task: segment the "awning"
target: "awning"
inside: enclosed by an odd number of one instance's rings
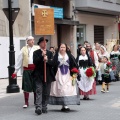
[[[76,21],[64,19],[55,19],[55,24],[68,25],[74,25],[75,26],[80,24],[79,21]]]

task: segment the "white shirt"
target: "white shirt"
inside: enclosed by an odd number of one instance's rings
[[[88,59],[87,55],[82,56],[84,55],[80,55],[79,58],[79,60],[88,60]]]
[[[99,66],[98,56],[96,52],[94,50],[94,59],[96,68],[100,67]]]
[[[23,60],[23,54],[21,50],[20,52],[17,59],[15,66],[15,73],[17,73],[22,66]],[[34,50],[33,47],[28,47],[28,57],[29,55],[28,60],[28,64],[33,64],[33,54]]]
[[[110,53],[111,55],[115,54],[120,55],[120,52],[118,51],[113,51]]]

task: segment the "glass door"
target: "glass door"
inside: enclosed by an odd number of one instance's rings
[[[83,46],[85,39],[86,41],[86,25],[79,25],[77,28],[77,45],[80,44],[82,44]]]

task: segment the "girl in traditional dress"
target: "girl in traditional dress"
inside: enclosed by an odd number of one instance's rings
[[[111,82],[110,71],[112,71],[111,67],[112,69],[112,64],[109,62],[107,57],[105,55],[103,58],[104,65],[103,63],[101,67],[100,70],[101,68],[102,78],[102,88],[101,92],[105,93],[103,92],[109,92],[109,83]],[[105,83],[106,85],[106,91],[105,88]]]
[[[62,107],[61,111],[66,111],[64,112],[70,111],[70,108],[68,108],[68,105],[79,105],[80,103],[80,98],[78,94],[77,84],[75,82],[75,85],[72,85],[71,69],[73,68],[77,68],[78,67],[76,63],[75,59],[71,53],[69,52],[67,52],[67,45],[65,44],[61,44],[58,49],[58,53],[57,51],[56,53],[53,60],[54,65],[54,69],[56,76],[56,81],[51,84],[51,88],[50,95],[49,104],[56,105],[62,105]]]
[[[110,54],[110,61],[112,62],[113,70],[113,71],[115,75],[117,80],[119,79],[118,76],[120,69],[120,61],[119,63],[120,53],[118,47],[118,45],[114,45],[113,48],[112,52]]]
[[[87,77],[85,73],[87,69],[88,68],[92,66],[93,66],[92,60],[91,59],[87,52],[85,47],[81,47],[80,52],[80,54],[78,55],[76,60],[78,64],[80,73],[81,74],[81,78],[79,82],[78,80],[78,86],[80,89],[80,95],[84,95],[83,99],[85,100],[89,100],[89,95],[96,94],[96,89],[95,85],[96,86],[94,78],[91,78]]]

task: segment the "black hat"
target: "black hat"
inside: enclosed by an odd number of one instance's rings
[[[39,38],[39,41],[37,43],[39,46],[40,42],[44,41],[44,38],[45,37],[43,37]],[[46,39],[45,38],[46,42],[48,42],[48,39]]]

